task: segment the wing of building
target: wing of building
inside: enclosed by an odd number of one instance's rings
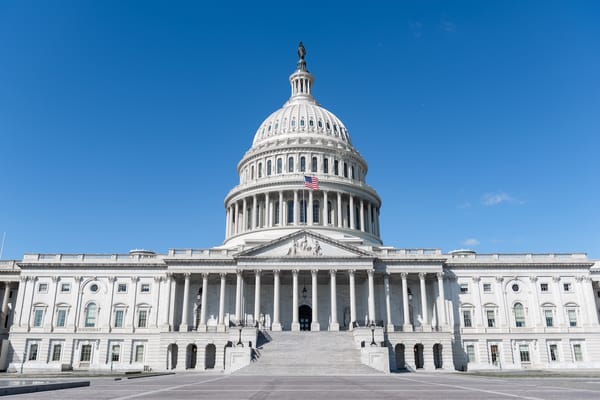
[[[262,373],[292,369],[296,372],[334,371],[393,371],[401,369],[445,369],[600,368],[600,330],[598,311],[600,304],[600,265],[583,254],[479,254],[464,249],[446,254],[436,249],[406,249],[384,246],[380,234],[380,196],[367,182],[368,165],[352,144],[347,127],[332,113],[319,105],[313,96],[313,76],[308,70],[302,45],[296,69],[289,78],[292,93],[288,101],[257,128],[252,145],[238,164],[239,182],[224,198],[226,235],[222,246],[205,249],[172,249],[166,255],[138,249],[126,254],[25,254],[22,260],[0,262],[0,274],[3,279],[0,366],[11,371],[112,370],[219,370]]]

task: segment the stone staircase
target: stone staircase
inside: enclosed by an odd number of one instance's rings
[[[382,374],[378,371],[362,364],[360,357],[360,349],[356,348],[351,332],[329,332],[260,332],[255,353],[250,366],[240,370],[235,374],[244,375],[365,375]]]

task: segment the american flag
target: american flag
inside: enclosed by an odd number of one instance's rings
[[[304,182],[305,182],[304,186],[309,188],[313,190],[318,190],[319,188],[318,178],[313,176],[304,176]]]

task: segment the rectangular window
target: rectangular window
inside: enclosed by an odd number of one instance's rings
[[[34,317],[33,326],[36,327],[41,327],[42,325],[44,313],[44,310],[40,308],[34,310]]]
[[[145,283],[141,284],[140,292],[143,293],[149,293],[150,291],[150,284],[148,283]]]
[[[139,310],[138,317],[138,327],[143,328],[145,328],[147,325],[147,310]]]
[[[121,328],[123,325],[124,314],[124,310],[120,309],[119,309],[115,311],[114,320],[114,327],[117,328]]]
[[[521,344],[523,345],[519,345],[520,361],[524,363],[528,363],[530,362],[529,345],[525,344]]]
[[[550,360],[554,362],[559,361],[558,348],[559,347],[555,344],[551,344],[549,347],[550,356]]]
[[[553,312],[554,311],[546,309],[548,310],[544,310],[545,319],[546,323],[546,327],[553,327]]]
[[[563,283],[563,288],[565,292],[570,292],[572,288],[572,287],[571,283]]]
[[[490,355],[491,361],[493,365],[498,365],[499,361],[499,352],[498,345],[492,344],[494,345],[490,345]]]
[[[582,345],[580,344],[573,344],[573,351],[574,361],[579,362],[583,361]]]
[[[492,287],[491,283],[483,283],[483,291],[486,293],[491,293],[492,291]]]
[[[126,293],[127,291],[127,284],[123,283],[119,283],[117,288],[117,292],[120,293]]]
[[[466,346],[467,352],[467,358],[468,362],[476,362],[475,351],[475,346],[472,344],[470,344]]]
[[[139,345],[138,343],[135,348],[135,362],[143,362],[144,360],[144,345]]]
[[[323,163],[323,172],[326,174],[330,173],[328,171],[328,159],[326,158],[324,158]]]
[[[32,343],[31,345],[30,343],[28,358],[29,361],[33,361],[37,360],[38,346],[38,344],[36,343]]]
[[[120,345],[112,345],[111,352],[111,362],[119,362],[120,358]]]
[[[572,327],[576,327],[577,325],[577,319],[576,310],[574,309],[569,309],[567,311],[569,322],[569,326]]]
[[[540,291],[543,292],[548,292],[549,290],[549,288],[548,283],[540,283]]]
[[[472,327],[471,311],[469,310],[463,310],[463,321],[464,327]]]
[[[486,310],[487,321],[488,327],[495,327],[495,314],[494,310]]]
[[[288,224],[292,224],[294,221],[294,201],[291,201],[291,200],[287,202],[287,222]]]
[[[80,362],[90,362],[91,360],[92,349],[92,345],[87,344],[81,346]]]
[[[334,160],[334,173],[335,175],[339,175],[339,164],[338,160]]]
[[[59,327],[64,327],[66,323],[66,316],[67,310],[65,309],[58,309],[57,311],[56,326]]]
[[[61,290],[60,288],[61,293],[68,293],[70,292],[71,284],[69,283],[62,283],[61,286]]]
[[[42,293],[46,293],[48,290],[48,284],[46,283],[39,283],[38,288],[38,292]]]
[[[468,283],[461,283],[460,286],[460,293],[463,294],[468,293],[469,291]]]
[[[52,352],[52,356],[51,360],[54,361],[60,361],[61,359],[62,345],[60,344],[55,344],[53,347]]]

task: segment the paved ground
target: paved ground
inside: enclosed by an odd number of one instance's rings
[[[93,378],[91,387],[13,396],[18,399],[123,399],[228,399],[289,399],[308,398],[312,400],[342,398],[346,400],[357,399],[441,399],[445,400],[514,399],[543,400],[560,399],[600,399],[600,379],[583,377],[519,378],[497,378],[445,373],[409,373],[384,376],[327,376],[305,377],[276,376],[266,377],[183,373],[181,374],[116,381],[112,378]]]

